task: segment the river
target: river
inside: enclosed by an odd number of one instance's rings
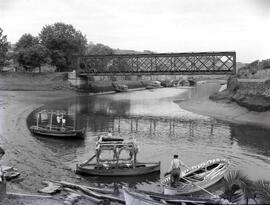
[[[128,139],[135,138],[139,145],[138,161],[161,161],[161,173],[140,177],[111,178],[82,176],[84,181],[98,185],[119,183],[147,190],[160,191],[159,181],[167,170],[171,159],[174,154],[179,154],[182,161],[191,166],[213,158],[227,158],[231,163],[230,170],[240,170],[250,178],[254,180],[261,179],[269,180],[270,166],[270,141],[269,137],[270,131],[256,127],[232,124],[183,110],[176,102],[183,100],[195,99],[209,95],[219,89],[220,85],[215,83],[201,84],[195,88],[167,88],[152,90],[144,90],[121,93],[79,97],[56,101],[34,111],[28,118],[28,125],[36,124],[37,111],[44,110],[52,111],[59,110],[64,111],[69,114],[67,118],[67,125],[76,125],[77,128],[86,127],[87,131],[85,140],[81,141],[64,140],[32,136],[37,143],[43,158],[50,154],[49,160],[43,160],[42,168],[34,165],[33,173],[37,174],[42,169],[48,169],[51,175],[60,176],[59,169],[55,171],[46,167],[46,163],[56,166],[61,163],[61,167],[68,167],[68,170],[74,170],[77,163],[84,161],[94,153],[96,137],[100,132],[113,130],[114,136]],[[42,123],[48,123],[49,119],[48,115],[41,115]],[[32,152],[25,152],[26,156]],[[56,124],[56,119],[52,120]]]

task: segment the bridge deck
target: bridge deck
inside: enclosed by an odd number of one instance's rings
[[[198,53],[176,53],[144,54],[132,54],[110,55],[100,55],[80,56],[78,59],[78,63],[77,67],[79,75],[83,76],[94,75],[131,75],[135,74],[150,75],[161,75],[190,74],[231,74],[236,72],[236,52],[200,52]]]

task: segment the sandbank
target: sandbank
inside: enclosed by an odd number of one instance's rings
[[[211,101],[207,96],[205,97],[193,100],[185,101],[175,101],[180,107],[191,112],[197,113],[203,115],[209,116],[217,119],[234,123],[252,125],[262,127],[268,129],[270,129],[270,111],[264,112],[259,112],[251,111],[232,102],[230,103],[217,102]]]

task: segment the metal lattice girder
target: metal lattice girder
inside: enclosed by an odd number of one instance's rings
[[[235,73],[236,67],[236,52],[201,52],[199,53],[172,53],[150,54],[132,54],[110,55],[101,55],[79,56],[78,61],[77,69],[80,75],[99,75],[134,74],[226,74]]]

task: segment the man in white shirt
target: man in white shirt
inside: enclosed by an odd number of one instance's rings
[[[107,134],[108,137],[113,137],[112,134],[111,130],[109,130]]]
[[[188,168],[178,157],[178,155],[174,155],[173,160],[171,162],[170,167],[167,173],[170,173],[171,175],[171,186],[176,187],[178,182],[180,178],[180,174],[182,176],[181,172],[181,168],[179,167],[183,166],[187,168]]]

